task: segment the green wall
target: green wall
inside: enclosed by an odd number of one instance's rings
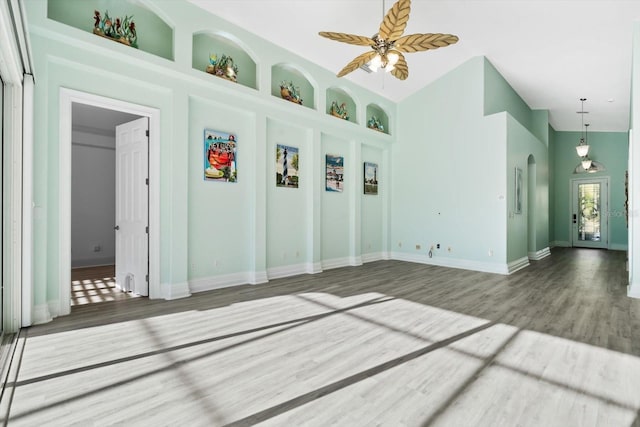
[[[548,250],[548,193],[549,185],[547,144],[549,136],[547,111],[532,111],[485,57],[477,57],[468,61],[399,104],[399,124],[398,139],[392,150],[393,181],[392,186],[392,214],[391,245],[394,257],[414,261],[503,273],[526,266],[531,252]],[[534,185],[535,215],[528,213],[526,202],[522,214],[514,214],[514,171],[517,166],[525,172],[525,198],[527,182],[527,163],[530,155],[535,157],[537,178]],[[534,217],[532,227],[528,228],[528,216]],[[433,246],[431,258],[428,253]]]
[[[262,283],[269,278],[363,263],[362,242],[366,242],[366,262],[388,257],[385,237],[388,233],[388,190],[366,199],[362,196],[362,162],[379,161],[381,170],[390,170],[387,153],[395,138],[366,128],[365,107],[372,104],[382,107],[391,122],[396,122],[395,104],[286,51],[184,1],[157,2],[150,5],[158,16],[167,18],[173,35],[168,43],[176,58],[172,60],[155,53],[131,48],[91,34],[91,14],[77,13],[89,21],[89,30],[81,28],[77,17],[60,17],[57,0],[33,0],[26,3],[36,76],[35,102],[34,225],[34,312],[55,314],[60,286],[59,243],[59,195],[67,191],[58,184],[60,140],[60,90],[66,88],[155,108],[160,111],[160,177],[159,188],[160,294],[154,297],[180,297],[186,288],[193,292],[244,283]],[[213,27],[218,34],[231,34],[235,47],[245,47],[256,65],[255,78],[235,84],[193,68],[194,34],[209,33]],[[234,133],[238,139],[238,183],[204,182],[202,174],[203,129],[207,128]],[[278,143],[300,147],[301,183],[299,189],[275,188],[275,148]],[[341,153],[349,160],[347,190],[339,195],[324,193],[324,157],[326,152]],[[327,89],[338,87],[350,94],[357,104],[356,121],[349,122],[329,116],[325,110]],[[271,87],[282,78],[284,70],[305,79],[299,83],[309,92],[302,107],[272,95]],[[95,0],[83,2],[85,9],[104,7],[116,3],[128,11],[126,3]],[[154,34],[153,20],[141,17],[147,34]],[[196,42],[198,56],[204,49]],[[361,207],[366,204],[366,217]]]
[[[503,121],[496,117],[485,118],[483,112],[483,78],[484,58],[478,57],[470,60],[400,103],[398,111],[399,120],[398,139],[392,150],[392,201],[391,206],[392,228],[390,241],[395,258],[497,272],[505,268],[506,258],[506,175],[506,131]],[[432,258],[427,255],[433,245]]]
[[[555,132],[554,153],[554,230],[553,237],[555,246],[569,246],[571,241],[571,196],[570,185],[571,179],[582,178],[610,177],[609,195],[610,199],[609,212],[609,249],[626,250],[628,241],[628,231],[624,214],[624,184],[628,161],[628,134],[624,132],[588,132],[588,141],[590,148],[589,157],[603,164],[607,168],[604,172],[589,174],[573,174],[574,170],[580,162],[580,158],[576,154],[575,146],[579,144],[581,132]]]
[[[546,144],[548,143],[548,111],[544,110],[531,110],[524,100],[520,97],[493,65],[489,60],[485,58],[484,65],[484,109],[485,115],[489,115],[505,111],[515,118],[519,123],[527,129],[540,140]]]

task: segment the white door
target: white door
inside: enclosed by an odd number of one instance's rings
[[[604,248],[608,248],[608,178],[600,178],[596,179],[581,179],[572,181],[572,246],[577,247]]]
[[[115,226],[116,240],[116,283],[122,290],[145,296],[148,296],[148,132],[149,128],[147,116],[116,127],[116,222]]]

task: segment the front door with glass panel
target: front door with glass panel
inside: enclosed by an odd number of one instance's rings
[[[572,237],[572,246],[577,247],[604,248],[608,248],[608,178],[599,178],[597,179],[577,179],[572,181],[572,211],[571,215]]]

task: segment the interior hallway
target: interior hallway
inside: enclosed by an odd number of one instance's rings
[[[640,425],[640,301],[626,297],[625,252],[555,248],[552,255],[510,276],[505,276],[394,261],[384,261],[276,280],[264,285],[220,289],[173,301],[138,299],[73,307],[71,315],[22,331],[13,366],[13,395],[8,425],[241,425],[292,425],[397,426],[635,426]]]

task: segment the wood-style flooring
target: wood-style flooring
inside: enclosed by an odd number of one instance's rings
[[[134,294],[123,292],[116,288],[115,275],[115,265],[104,265],[106,266],[87,267],[75,268],[71,270],[71,306],[75,306],[89,304],[128,299],[136,297]]]
[[[552,255],[510,276],[450,269],[396,261],[383,261],[276,280],[263,285],[236,287],[201,293],[174,302],[142,298],[73,307],[71,315],[23,331],[18,344],[8,426],[220,426],[225,425],[310,426],[640,426],[640,301],[626,297],[625,252],[556,248]]]

